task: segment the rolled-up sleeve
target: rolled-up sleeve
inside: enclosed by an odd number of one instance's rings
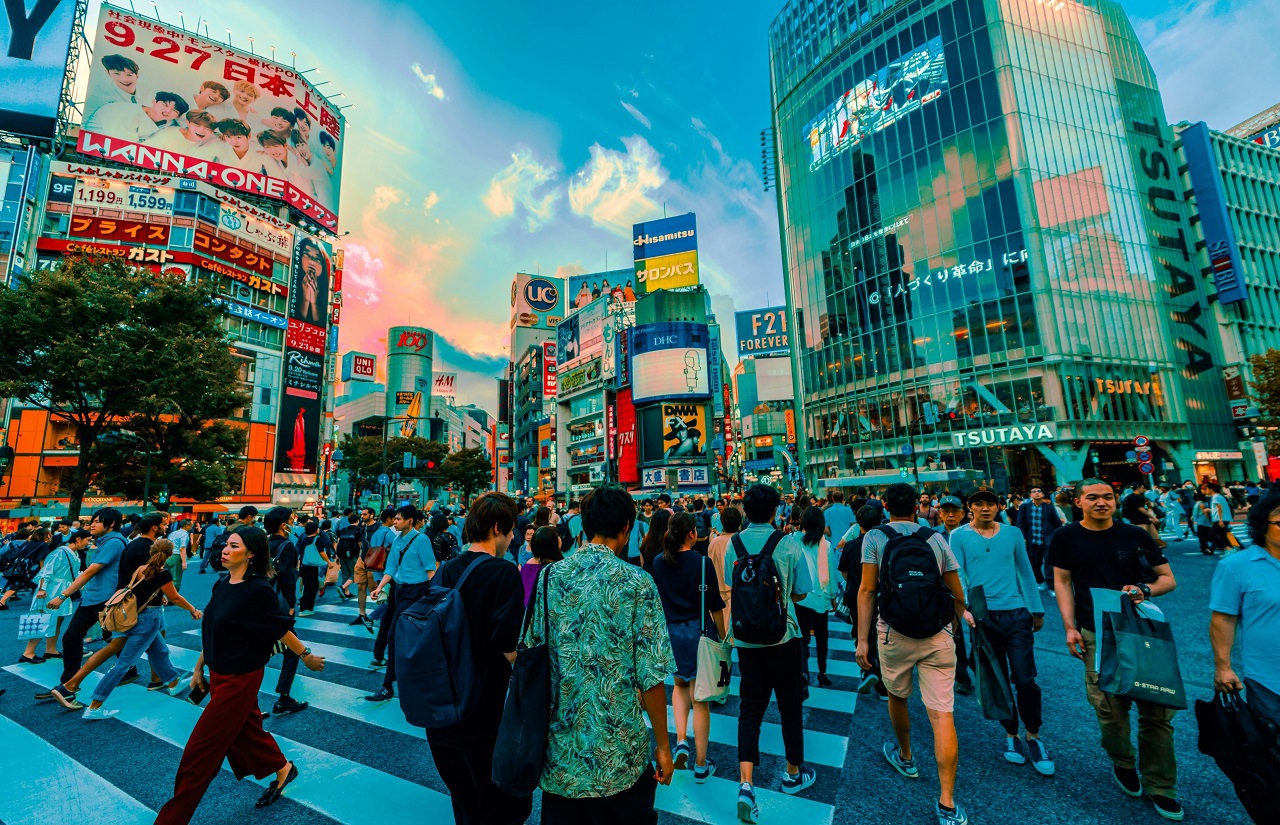
[[[662,683],[675,672],[675,663],[659,594],[653,579],[645,575],[641,583],[637,598],[634,645],[635,649],[634,665],[635,669],[633,676],[635,683],[642,691]]]

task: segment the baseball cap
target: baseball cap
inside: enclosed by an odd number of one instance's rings
[[[984,500],[994,503],[999,504],[999,496],[993,491],[986,488],[981,488],[970,495],[968,499],[970,504],[980,500]]]
[[[955,496],[949,495],[942,497],[938,504],[938,508],[952,506],[958,508],[963,509],[964,505],[961,499]]]

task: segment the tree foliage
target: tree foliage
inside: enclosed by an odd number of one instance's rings
[[[417,436],[407,438],[398,436],[392,438],[386,443],[385,464],[383,439],[375,436],[354,437],[345,434],[339,446],[343,454],[342,469],[355,477],[357,485],[362,482],[370,487],[379,474],[385,472],[389,474],[398,473],[404,478],[421,478],[438,475],[440,466],[448,451],[446,445]],[[411,452],[418,460],[419,466],[415,469],[404,469],[402,463],[405,452]],[[428,461],[436,461],[437,469],[429,470],[426,466]]]
[[[478,448],[466,448],[449,454],[444,460],[441,466],[443,475],[446,482],[461,490],[464,501],[469,501],[472,492],[485,490],[492,485],[494,479],[492,461]]]
[[[1259,423],[1265,426],[1274,427],[1280,426],[1280,350],[1271,347],[1264,353],[1251,356],[1249,360],[1254,378],[1250,386],[1253,402],[1258,408],[1261,414]],[[1280,438],[1276,435],[1268,435],[1268,449],[1272,454],[1280,450]]]
[[[74,426],[81,453],[70,483],[70,515],[75,518],[91,482],[106,490],[129,484],[131,465],[97,443],[104,431],[141,427],[140,437],[169,458],[161,472],[174,478],[172,488],[211,490],[228,468],[225,462],[210,461],[207,451],[189,455],[209,422],[248,402],[238,386],[238,369],[222,319],[221,305],[211,282],[188,283],[184,277],[171,277],[136,268],[115,257],[66,257],[55,270],[38,270],[20,278],[15,289],[0,290],[0,337],[5,353],[0,360],[0,393],[44,410]],[[216,443],[235,446],[228,433],[211,433]],[[123,476],[117,480],[102,473],[112,461]]]

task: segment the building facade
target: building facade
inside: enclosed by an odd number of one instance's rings
[[[891,3],[880,0],[820,0],[788,5],[770,28],[770,59],[785,285],[792,332],[801,462],[810,485],[896,479],[913,472],[943,486],[989,483],[1000,489],[1059,483],[1091,475],[1132,482],[1144,478],[1127,455],[1139,434],[1154,441],[1154,479],[1175,482],[1195,476],[1197,455],[1231,455],[1239,450],[1222,379],[1223,356],[1218,336],[1204,325],[1215,288],[1198,251],[1154,74],[1120,5],[1111,1],[943,0]],[[1241,470],[1228,462],[1213,469],[1224,479]]]

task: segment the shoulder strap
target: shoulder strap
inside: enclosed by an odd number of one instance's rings
[[[762,556],[768,557],[772,557],[774,551],[780,542],[786,536],[780,531],[775,530],[766,541],[761,553]]]
[[[401,551],[397,559],[397,567],[402,563],[404,557],[417,539],[421,537],[422,533],[416,533],[414,537],[409,540]]]
[[[741,539],[740,534],[735,533],[732,538],[731,542],[734,548],[736,557],[740,559],[749,556],[744,544]]]
[[[482,565],[492,557],[486,556],[471,563],[463,573],[457,582],[452,588],[460,592],[464,583],[474,570]],[[496,561],[498,559],[492,558]]]

